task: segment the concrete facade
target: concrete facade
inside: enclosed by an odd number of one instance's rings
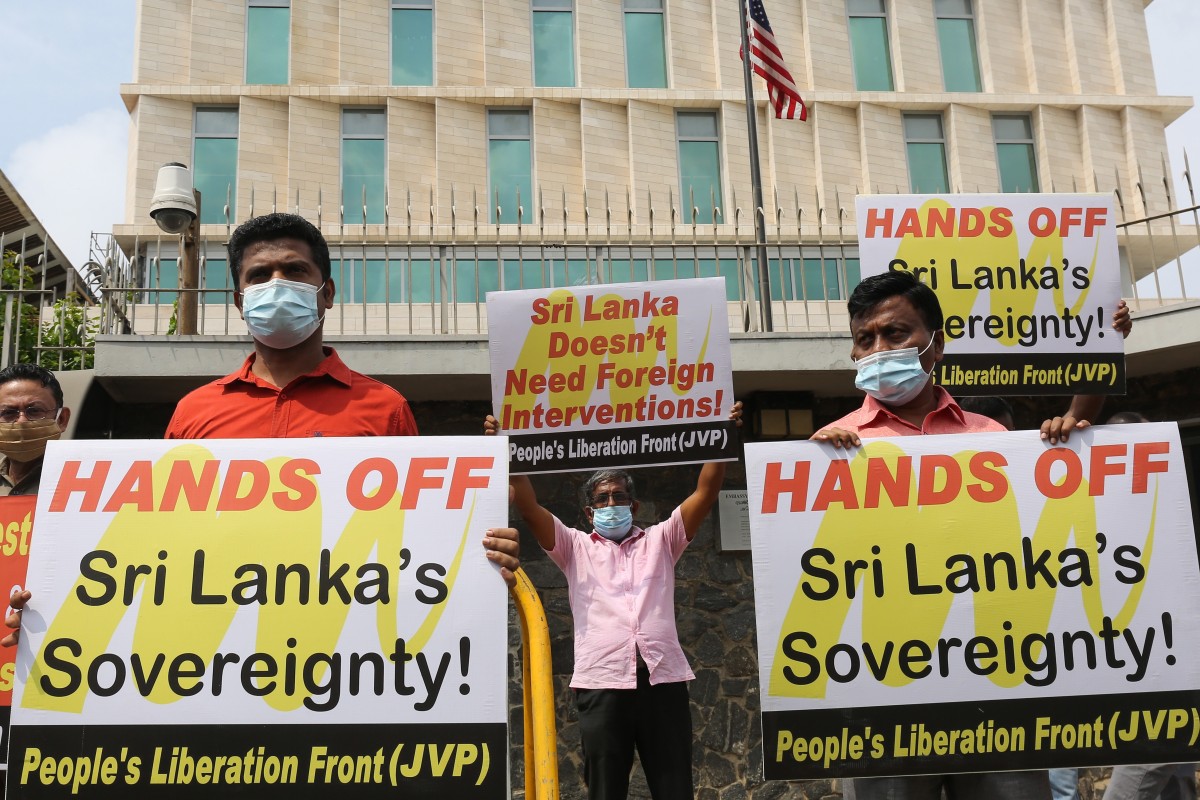
[[[622,16],[608,0],[579,0],[575,8],[577,87],[532,87],[530,5],[522,0],[437,2],[435,16],[434,87],[389,86],[390,44],[386,3],[363,0],[296,2],[291,17],[290,85],[245,85],[244,74],[244,3],[239,0],[161,0],[141,3],[133,83],[122,87],[127,103],[139,116],[129,160],[133,191],[128,192],[125,233],[151,234],[146,213],[158,165],[189,151],[190,128],[184,119],[195,105],[228,104],[241,107],[239,138],[249,142],[269,140],[290,158],[238,160],[238,197],[298,197],[302,212],[315,216],[319,189],[327,205],[338,196],[337,117],[344,106],[387,107],[390,152],[411,169],[389,167],[390,194],[486,190],[486,175],[476,168],[487,140],[476,136],[490,107],[515,106],[534,110],[534,181],[580,198],[585,187],[608,187],[611,193],[677,186],[673,110],[698,107],[720,112],[724,127],[721,144],[725,201],[751,195],[741,137],[745,117],[736,35],[736,5],[715,0],[671,0],[665,4],[669,89],[626,89]],[[976,25],[983,93],[944,93],[931,2],[891,2],[889,24],[896,92],[856,92],[843,4],[804,0],[771,8],[775,32],[814,112],[809,126],[771,120],[762,126],[763,171],[785,196],[802,186],[806,205],[874,187],[887,191],[906,188],[903,172],[872,168],[872,157],[904,150],[898,119],[907,111],[944,113],[952,184],[966,191],[998,191],[988,118],[996,112],[1033,113],[1044,184],[1053,176],[1073,177],[1080,190],[1118,190],[1135,199],[1139,165],[1143,184],[1162,183],[1163,128],[1190,106],[1190,99],[1156,95],[1141,0],[1062,1],[976,0]],[[262,104],[266,100],[288,106],[286,123]],[[435,222],[449,222],[449,202],[440,202]],[[604,111],[606,135],[597,135],[597,112]],[[1152,202],[1130,214],[1166,211]],[[164,118],[166,107],[184,116]],[[249,210],[243,202],[234,223]],[[148,119],[146,106],[160,110]]]

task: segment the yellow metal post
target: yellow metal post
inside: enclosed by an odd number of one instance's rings
[[[527,800],[559,800],[556,725],[549,632],[545,612],[535,588],[522,569],[516,572],[516,585],[510,589],[519,614],[522,634],[522,662],[524,711],[525,789]]]

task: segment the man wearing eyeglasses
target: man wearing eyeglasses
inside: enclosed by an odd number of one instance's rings
[[[0,370],[0,456],[0,496],[38,494],[43,458],[48,442],[59,438],[66,429],[71,411],[63,406],[63,393],[59,382],[50,371],[37,365],[19,363]]]
[[[602,470],[589,477],[582,490],[583,513],[592,531],[570,528],[539,503],[529,478],[513,476],[513,503],[541,546],[566,576],[574,625],[575,668],[570,685],[575,691],[589,800],[626,800],[635,747],[654,800],[693,800],[692,731],[687,682],[695,678],[678,640],[674,608],[674,567],[715,503],[725,475],[725,463],[713,462],[702,466],[695,489],[666,520],[643,530],[632,522],[639,509],[634,478],[623,470]],[[730,416],[740,424],[741,403],[736,404]],[[489,416],[484,430],[496,432],[496,420]]]

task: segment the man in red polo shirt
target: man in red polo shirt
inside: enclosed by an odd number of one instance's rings
[[[872,276],[862,281],[848,300],[852,342],[851,356],[858,370],[856,386],[867,394],[861,407],[815,433],[812,439],[847,448],[861,445],[861,438],[1006,431],[1000,423],[984,416],[963,411],[945,389],[929,381],[935,364],[942,359],[944,343],[943,316],[936,294],[905,270]],[[977,800],[1050,799],[1051,791],[1046,770],[989,773],[865,778],[849,780],[844,794],[851,800],[939,800],[943,796]]]
[[[166,431],[166,438],[191,439],[226,438],[274,438],[320,436],[417,436],[417,427],[406,399],[394,388],[347,368],[332,347],[323,346],[323,319],[335,296],[328,245],[318,229],[299,215],[274,213],[250,219],[235,230],[228,244],[229,265],[236,290],[234,300],[254,340],[254,349],[239,370],[191,392],[180,401]],[[489,529],[484,539],[487,557],[499,566],[506,581],[512,582],[519,555],[516,529]]]
[[[234,300],[254,339],[254,349],[238,371],[193,391],[181,400],[167,428],[166,437],[183,439],[330,436],[417,435],[416,425],[406,400],[393,388],[349,369],[331,347],[323,346],[322,327],[325,312],[333,306],[335,292],[328,246],[320,232],[302,217],[276,212],[249,220],[234,231],[228,246],[230,268],[235,288]]]

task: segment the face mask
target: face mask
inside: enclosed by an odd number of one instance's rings
[[[920,351],[913,347],[896,350],[886,350],[873,353],[855,362],[857,371],[855,386],[877,400],[888,405],[903,405],[914,399],[929,381],[931,374],[924,371],[919,358],[933,343],[932,338],[930,343]]]
[[[630,506],[607,506],[593,510],[592,522],[596,532],[608,539],[618,541],[624,538],[632,526],[632,511]]]
[[[59,439],[62,433],[55,418],[34,421],[20,421],[12,423],[0,423],[0,453],[12,461],[25,462],[35,460],[44,454],[48,441]]]
[[[317,311],[317,298],[320,288],[306,283],[279,279],[274,279],[263,284],[247,287],[243,292],[243,317],[253,338],[267,346],[278,349],[288,349],[306,340],[319,326],[323,318]]]

